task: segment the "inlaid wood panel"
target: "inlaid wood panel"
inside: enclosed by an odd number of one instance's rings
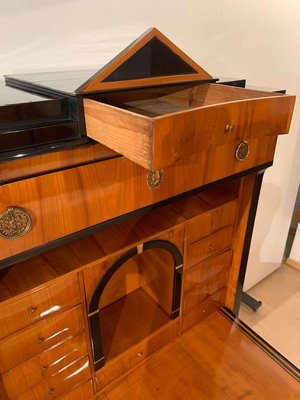
[[[204,213],[197,218],[187,224],[186,235],[187,243],[191,244],[229,225],[233,225],[235,221],[235,217],[237,204],[237,201],[233,201],[225,204],[207,213]]]
[[[223,250],[228,249],[231,245],[233,230],[233,226],[229,226],[222,229],[211,235],[200,240],[196,242],[191,245],[187,246],[186,253],[186,258],[187,268],[188,268],[208,258],[213,256],[219,252]]]
[[[78,283],[76,274],[65,277],[63,277],[58,281],[43,289],[36,291],[32,294],[8,303],[2,303],[0,309],[0,339],[30,324],[55,313],[80,303],[80,297]]]
[[[161,187],[156,190],[150,190],[146,183],[146,171],[132,162],[123,158],[114,159],[49,174],[42,176],[0,186],[0,212],[5,211],[10,204],[22,207],[29,211],[34,217],[34,224],[32,230],[24,236],[11,242],[0,237],[0,260],[46,243],[69,234],[160,201],[183,192],[272,160],[276,142],[276,137],[272,137],[251,140],[251,152],[248,158],[242,163],[237,161],[234,157],[236,144],[228,146],[220,146],[210,151],[201,153],[199,156],[179,161],[172,167],[166,169]]]
[[[88,358],[84,357],[70,364],[65,368],[50,377],[23,394],[18,397],[18,400],[45,400],[57,398],[59,396],[76,385],[87,380],[91,378]]]
[[[210,296],[211,296],[216,292],[226,286],[227,280],[227,270],[221,272],[210,278],[201,284],[185,293],[183,301],[183,312],[186,313],[191,309],[199,305]]]
[[[12,368],[33,356],[74,336],[84,330],[84,324],[81,306],[79,305],[71,309],[52,316],[38,322],[28,327],[23,329],[16,333],[0,341],[0,373]]]
[[[68,365],[87,354],[86,342],[84,333],[83,333],[70,339],[55,347],[49,349],[17,366],[6,372],[1,376],[6,395],[11,399],[14,399],[31,388],[38,384],[45,379],[50,377],[55,374]]]
[[[232,256],[232,252],[233,251],[229,250],[217,256],[216,256],[198,264],[187,270],[184,275],[184,291],[187,291],[195,287],[203,282],[207,279],[225,270],[229,269],[231,262]]]

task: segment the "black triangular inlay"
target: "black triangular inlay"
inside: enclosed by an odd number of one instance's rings
[[[175,53],[171,49],[158,39],[154,37],[132,56],[122,64],[114,71],[103,80],[103,82],[109,82],[130,80],[155,77],[197,73],[197,71]]]

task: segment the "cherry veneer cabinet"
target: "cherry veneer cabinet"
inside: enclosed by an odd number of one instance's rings
[[[62,399],[91,399],[109,384],[219,308],[224,307],[236,314],[239,307],[252,230],[263,172],[272,164],[277,136],[288,132],[295,100],[294,96],[239,87],[243,81],[225,81],[219,83],[157,30],[151,29],[99,71],[7,76],[0,113],[1,140],[0,201],[0,399]]]

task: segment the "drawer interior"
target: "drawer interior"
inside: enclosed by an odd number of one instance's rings
[[[159,88],[143,89],[113,93],[88,96],[91,99],[123,109],[134,113],[139,114],[153,118],[161,116],[203,107],[230,102],[278,96],[284,96],[278,93],[254,90],[218,84],[201,84],[199,85],[182,85],[163,88]]]

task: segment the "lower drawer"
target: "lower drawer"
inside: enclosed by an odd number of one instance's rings
[[[231,262],[232,256],[232,252],[233,251],[229,250],[215,257],[209,259],[201,263],[196,265],[185,272],[184,281],[184,290],[185,292],[197,286],[206,280],[225,270],[229,268]]]
[[[227,276],[228,274],[226,270],[225,270],[204,282],[196,287],[185,293],[183,303],[183,312],[185,313],[205,300],[211,296],[216,292],[225,286],[227,282]]]
[[[84,323],[81,305],[78,306],[66,311],[38,322],[0,341],[0,374],[12,368],[39,353],[49,348],[59,344],[68,339],[75,336],[84,330]]]
[[[192,244],[187,247],[187,252],[186,263],[188,268],[230,247],[232,239],[233,231],[233,226],[229,226],[211,235]]]
[[[93,398],[94,397],[94,393],[92,380],[89,380],[83,383],[82,383],[66,394],[60,397],[59,396],[59,400],[89,400]]]
[[[84,357],[85,358],[80,359],[69,365],[56,374],[50,377],[23,394],[17,398],[20,400],[43,400],[54,399],[61,395],[65,392],[82,382],[83,382],[91,378],[90,373],[90,368],[88,358]],[[73,400],[78,400],[75,396]]]
[[[185,331],[198,322],[204,319],[210,314],[218,309],[224,305],[226,293],[226,288],[223,288],[215,293],[200,304],[196,307],[192,308],[189,312],[182,316],[182,320],[181,331]]]
[[[56,373],[60,370],[76,360],[87,354],[86,342],[84,331],[83,333],[53,348],[49,349],[17,366],[6,372],[1,376],[3,385],[3,390],[10,400],[18,397],[18,396],[38,384],[45,379]],[[0,390],[0,399],[5,396],[3,392],[3,396]]]

